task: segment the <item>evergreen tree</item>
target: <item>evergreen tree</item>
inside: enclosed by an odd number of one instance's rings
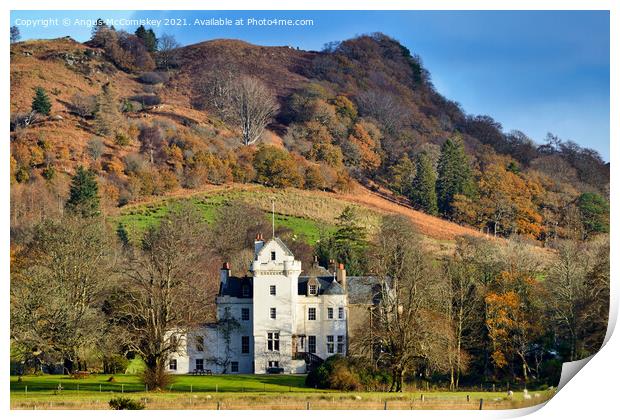
[[[100,214],[98,190],[98,185],[93,172],[85,169],[81,165],[72,179],[70,189],[70,196],[65,206],[68,212],[81,215],[83,217],[92,217]]]
[[[411,161],[407,155],[402,156],[398,162],[390,168],[390,178],[389,187],[395,192],[405,196],[409,195],[416,171],[415,164]]]
[[[415,206],[432,215],[437,215],[438,211],[436,189],[436,173],[431,160],[428,154],[424,152],[418,155],[416,161],[416,175],[412,185],[411,199]]]
[[[144,26],[142,25],[135,30],[135,35],[142,40],[148,52],[152,53],[157,51],[157,39],[153,30],[151,29],[146,30]]]
[[[446,140],[442,147],[437,169],[437,178],[436,189],[438,206],[439,212],[445,215],[451,215],[453,208],[452,204],[456,195],[470,196],[472,192],[473,186],[471,171],[461,136],[457,136]]]
[[[577,200],[577,205],[581,215],[581,220],[584,227],[586,237],[590,236],[593,233],[605,233],[609,232],[609,204],[603,197],[598,194],[589,192],[581,194]]]
[[[50,114],[51,108],[51,103],[49,98],[45,90],[41,87],[37,87],[35,91],[35,95],[32,102],[32,110],[38,113],[46,116]]]
[[[320,240],[315,250],[322,264],[327,266],[330,260],[344,264],[347,271],[350,275],[361,275],[365,273],[366,261],[365,255],[368,244],[366,231],[364,227],[359,224],[358,215],[354,208],[349,206],[345,208],[341,214],[337,219],[337,231],[332,235],[322,232]]]
[[[11,26],[10,29],[10,40],[11,44],[18,42],[21,38],[20,32],[18,27],[16,26]]]

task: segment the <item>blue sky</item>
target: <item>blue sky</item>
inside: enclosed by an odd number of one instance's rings
[[[136,11],[12,11],[11,24],[19,23],[22,39],[49,38],[69,35],[82,42],[90,37],[90,25],[76,25],[74,19],[121,18],[184,19],[185,26],[166,26],[154,27],[156,34],[171,33],[184,45],[216,38],[235,38],[261,45],[289,45],[309,50],[320,50],[326,42],[350,38],[360,34],[380,31],[395,38],[421,57],[438,91],[448,98],[459,102],[469,114],[489,114],[502,124],[505,130],[519,129],[540,143],[548,131],[599,151],[605,160],[609,160],[609,13],[605,11]],[[280,27],[276,26],[193,26],[194,18],[207,19],[212,17],[249,18],[313,19],[313,26]],[[58,18],[47,27],[28,27],[16,19]],[[135,26],[120,27],[116,29],[135,30]],[[70,24],[65,26],[63,19],[70,19]]]

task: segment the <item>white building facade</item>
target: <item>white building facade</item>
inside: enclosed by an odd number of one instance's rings
[[[172,355],[169,361],[168,371],[172,373],[263,373],[306,373],[313,365],[335,354],[346,354],[348,337],[348,308],[346,271],[341,265],[331,273],[316,263],[306,271],[302,271],[301,263],[278,237],[265,242],[260,236],[255,242],[254,258],[250,267],[250,275],[245,277],[232,277],[227,263],[222,269],[219,294],[216,299],[217,313],[217,322],[205,326],[183,337],[179,337],[182,350]]]

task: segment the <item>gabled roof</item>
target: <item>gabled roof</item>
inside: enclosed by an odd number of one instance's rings
[[[381,298],[381,282],[379,278],[371,276],[347,276],[347,293],[350,304],[365,304],[363,305],[377,304]]]
[[[324,292],[323,294],[328,295],[344,295],[345,293],[342,287],[339,282],[334,279]]]
[[[279,237],[275,237],[271,240],[274,241],[281,247],[285,254],[286,255],[293,256],[293,254],[290,250],[285,244]],[[269,243],[270,241],[266,242]]]

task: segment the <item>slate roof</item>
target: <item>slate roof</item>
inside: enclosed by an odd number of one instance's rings
[[[222,289],[222,285],[220,283],[220,296],[228,296],[240,298],[252,298],[253,292],[253,286],[252,288],[253,281],[253,277],[237,277],[229,276],[227,282],[226,287]],[[242,296],[242,284],[248,284],[249,290],[249,296]]]
[[[378,278],[370,276],[347,276],[347,292],[350,304],[376,304],[379,302],[381,294],[381,283]]]
[[[330,286],[334,278],[333,274],[328,276],[300,276],[298,279],[298,295],[307,295],[308,283],[309,279],[315,278],[319,283],[319,289],[318,294],[320,295],[325,294],[325,292]]]

